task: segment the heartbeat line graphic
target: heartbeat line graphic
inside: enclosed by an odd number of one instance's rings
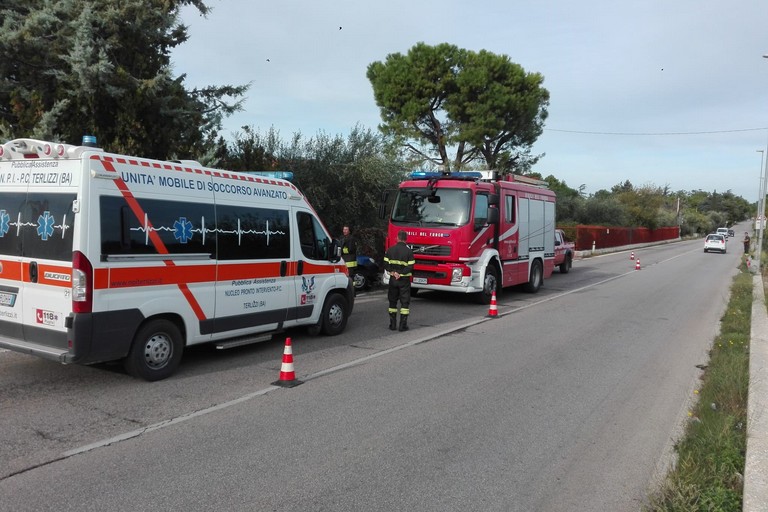
[[[15,226],[16,236],[19,236],[23,228],[35,228],[38,235],[44,242],[53,237],[55,230],[60,230],[62,239],[65,237],[67,230],[73,227],[67,223],[67,216],[63,215],[61,222],[57,225],[54,217],[49,211],[45,211],[38,216],[37,222],[21,221],[21,212],[18,213],[16,221],[12,222],[9,214],[3,208],[0,212],[0,238],[5,237],[10,231]]]
[[[261,235],[266,236],[266,245],[270,246],[270,237],[276,235],[285,235],[286,233],[280,230],[274,231],[269,229],[269,221],[265,221],[265,229],[261,230],[255,229],[242,229],[240,219],[237,220],[237,228],[232,230],[227,230],[219,228],[213,229],[209,229],[205,227],[205,218],[201,217],[201,228],[194,228],[191,222],[186,219],[186,217],[181,217],[174,222],[173,226],[149,226],[148,214],[145,214],[143,225],[135,228],[129,228],[133,231],[145,232],[145,245],[149,245],[149,236],[150,232],[171,232],[180,243],[185,244],[190,241],[195,233],[202,235],[202,242],[204,245],[207,233],[226,234],[237,234],[238,238],[238,245],[241,245],[241,239],[242,235]]]

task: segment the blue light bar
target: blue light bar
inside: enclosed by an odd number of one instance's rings
[[[294,173],[290,171],[281,171],[265,172],[247,171],[247,174],[249,174],[261,176],[278,179],[282,179],[288,181],[292,181],[294,177]]]
[[[479,179],[483,178],[483,174],[481,172],[473,171],[459,171],[446,174],[436,171],[415,171],[410,174],[410,178],[416,180],[421,179],[442,178]]]

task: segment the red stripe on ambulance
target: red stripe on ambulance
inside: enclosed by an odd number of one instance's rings
[[[148,230],[148,235],[159,254],[170,254],[165,245],[155,230],[151,228],[151,223],[142,208],[116,170],[109,159],[100,159],[105,170],[117,174],[115,181],[116,186],[123,196],[134,214],[145,230]],[[200,320],[206,320],[205,314],[198,302],[185,283],[178,283],[177,285],[186,299],[196,316]],[[175,267],[174,262],[169,260],[162,260],[167,267]],[[142,224],[146,218],[146,225]]]

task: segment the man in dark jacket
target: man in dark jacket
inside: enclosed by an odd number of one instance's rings
[[[397,234],[398,242],[387,250],[384,258],[385,268],[390,275],[388,293],[390,323],[389,330],[397,330],[397,302],[400,301],[400,319],[399,332],[408,330],[407,320],[409,315],[411,277],[415,263],[413,252],[406,244],[407,236],[406,231],[402,230]]]
[[[342,251],[342,257],[349,271],[351,277],[357,266],[357,244],[355,239],[352,235],[349,226],[343,226],[342,235],[341,239],[340,239]]]

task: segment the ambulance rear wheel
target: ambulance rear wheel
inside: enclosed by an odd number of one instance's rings
[[[178,328],[173,322],[163,319],[150,321],[140,328],[135,337],[130,351],[124,362],[125,369],[132,376],[149,381],[155,381],[167,378],[176,370],[180,362],[183,350],[182,336]]]
[[[349,314],[349,308],[346,299],[340,294],[335,293],[328,296],[324,305],[321,320],[321,325],[322,331],[325,335],[334,336],[340,334],[345,328]]]

